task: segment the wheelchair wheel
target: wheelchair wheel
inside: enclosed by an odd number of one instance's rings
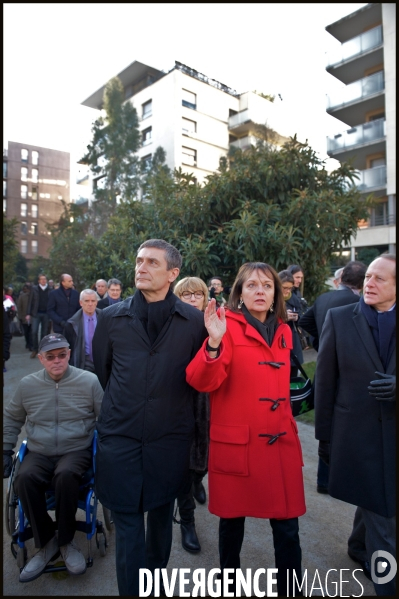
[[[9,479],[7,489],[5,504],[5,524],[7,533],[10,537],[17,530],[19,526],[17,516],[18,504],[18,500],[17,496],[14,491],[14,480],[21,461],[15,458],[13,464],[12,470]]]
[[[22,569],[25,565],[27,561],[27,551],[26,547],[18,547],[17,552],[17,556],[16,558],[18,567]]]
[[[99,548],[100,556],[103,557],[106,555],[107,548],[106,544],[106,540],[104,535],[103,534],[99,540]]]
[[[111,515],[111,511],[107,508],[103,506],[103,513],[105,525],[107,530],[110,531],[113,529],[113,521]]]

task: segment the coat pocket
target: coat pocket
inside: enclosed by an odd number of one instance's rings
[[[211,424],[210,433],[210,445],[209,468],[212,472],[241,476],[249,476],[248,465],[249,426],[245,425],[227,426],[228,425]]]

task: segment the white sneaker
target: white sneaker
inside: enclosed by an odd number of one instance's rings
[[[85,573],[87,567],[85,558],[78,547],[73,540],[66,545],[60,547],[60,551],[66,567],[69,573],[73,575],[79,575]]]
[[[24,567],[20,574],[19,581],[22,582],[28,582],[32,581],[40,576],[48,564],[58,551],[58,541],[55,535],[43,548],[38,551]]]

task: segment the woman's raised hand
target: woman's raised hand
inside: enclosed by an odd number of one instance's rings
[[[206,329],[207,329],[209,336],[209,345],[212,347],[218,347],[226,331],[226,324],[225,311],[224,306],[220,307],[219,316],[217,313],[216,299],[212,298],[209,302],[205,310],[204,320]]]

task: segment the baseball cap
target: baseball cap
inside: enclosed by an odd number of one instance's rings
[[[69,348],[69,343],[63,335],[54,333],[45,336],[41,341],[39,347],[39,353],[46,352],[53,349],[65,348]]]

